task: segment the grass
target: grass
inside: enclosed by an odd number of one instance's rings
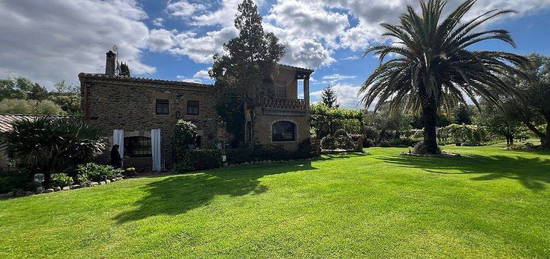
[[[302,162],[220,169],[202,173],[162,177],[131,179],[104,186],[0,201],[0,258],[25,257],[362,257],[544,257],[550,255],[550,153],[537,153],[506,151],[500,146],[482,147],[445,147],[446,151],[462,153],[462,158],[418,158],[397,156],[404,148],[371,148],[368,155],[336,155],[312,162]]]

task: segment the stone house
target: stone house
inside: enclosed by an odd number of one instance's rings
[[[227,135],[216,111],[216,89],[211,85],[186,82],[116,76],[115,71],[116,55],[110,50],[107,54],[105,74],[80,73],[79,77],[81,84],[81,106],[83,118],[95,127],[100,128],[109,139],[111,145],[118,144],[124,157],[124,166],[159,171],[172,167],[174,162],[172,141],[176,122],[180,119],[193,122],[198,128],[197,148],[221,148],[227,139]],[[273,96],[267,96],[255,110],[255,122],[253,127],[247,122],[247,136],[254,136],[249,142],[262,145],[277,145],[294,152],[300,143],[310,138],[309,107],[309,78],[313,70],[283,65],[278,65],[271,80],[263,86],[273,88]],[[299,85],[303,86],[303,99],[299,99]],[[109,157],[106,151],[105,158]]]

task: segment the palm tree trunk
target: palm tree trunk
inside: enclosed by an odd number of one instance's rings
[[[433,98],[429,98],[431,99],[424,102],[422,109],[422,115],[424,126],[424,138],[423,143],[425,147],[426,152],[430,154],[439,154],[440,152],[437,143],[437,136],[436,132],[437,120],[437,107],[436,102]]]

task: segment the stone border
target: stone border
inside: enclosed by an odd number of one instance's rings
[[[29,196],[33,195],[51,193],[61,191],[65,191],[83,188],[109,184],[110,183],[122,180],[125,178],[121,176],[117,177],[103,181],[97,182],[91,182],[88,184],[81,184],[83,185],[76,184],[68,186],[60,187],[54,187],[46,189],[42,187],[38,187],[35,192],[29,191],[24,191],[20,190],[9,192],[4,194],[0,194],[0,198],[12,198]]]

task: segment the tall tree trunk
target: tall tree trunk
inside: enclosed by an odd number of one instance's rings
[[[422,115],[424,126],[424,138],[423,143],[425,147],[426,152],[430,154],[439,154],[440,152],[437,142],[437,135],[436,131],[437,121],[437,107],[436,102],[433,97],[425,101],[422,108]]]
[[[541,140],[541,145],[542,143],[543,148],[548,149],[550,149],[550,120],[547,120],[546,131],[546,133],[544,139]]]

